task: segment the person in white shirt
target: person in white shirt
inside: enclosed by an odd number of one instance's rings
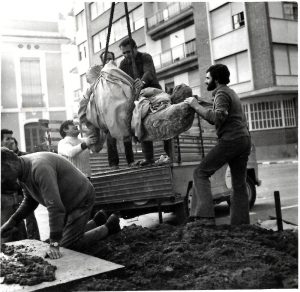
[[[58,154],[65,157],[75,166],[87,177],[90,178],[91,176],[91,169],[89,159],[89,146],[97,142],[97,137],[89,137],[82,139],[78,138],[79,132],[77,125],[75,125],[73,120],[66,120],[61,124],[60,129],[60,134],[63,139],[59,141],[58,146]]]

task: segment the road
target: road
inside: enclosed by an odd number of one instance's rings
[[[288,163],[286,164],[281,164],[259,165],[259,177],[262,181],[262,185],[257,188],[257,198],[254,206],[250,213],[251,224],[255,224],[259,220],[264,221],[269,219],[269,216],[275,216],[274,191],[279,191],[280,193],[282,216],[283,219],[298,225],[298,163]],[[149,227],[158,224],[158,214],[156,213],[149,214],[126,220],[121,219],[121,225],[125,226],[133,224],[141,225],[145,227]],[[42,240],[46,239],[49,235],[48,218],[46,208],[39,206],[36,213]],[[222,203],[216,206],[216,220],[217,224],[229,224],[229,208],[227,203]],[[170,222],[174,221],[174,215],[167,213],[162,215],[165,222]]]

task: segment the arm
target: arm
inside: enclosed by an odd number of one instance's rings
[[[88,148],[88,146],[86,142],[82,142],[82,143],[75,146],[74,146],[70,143],[64,140],[60,140],[58,144],[58,154],[68,157],[74,157],[83,151]]]
[[[151,83],[155,76],[155,69],[152,57],[148,54],[144,54],[143,57],[143,69],[144,73],[142,77],[141,76],[141,81],[145,82],[144,87],[147,87],[149,83]]]
[[[228,114],[230,107],[230,97],[223,93],[219,93],[215,98],[215,104],[214,109],[208,109],[200,105],[197,100],[193,97],[191,97],[187,98],[184,102],[188,104],[203,118],[213,125],[219,126],[224,123],[228,115]]]
[[[65,214],[65,208],[62,202],[61,197],[58,186],[57,178],[57,174],[55,170],[51,166],[47,165],[41,165],[35,172],[34,178],[38,186],[41,195],[46,207],[48,211],[50,232],[50,241],[58,242],[61,240],[64,226]]]

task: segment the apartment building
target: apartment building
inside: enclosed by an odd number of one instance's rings
[[[7,20],[2,27],[1,62],[1,129],[5,128],[13,130],[14,134],[19,143],[19,147],[24,151],[33,152],[40,150],[45,140],[45,132],[39,122],[40,119],[53,120],[62,120],[72,116],[72,101],[67,98],[69,95],[68,73],[67,62],[69,54],[68,46],[71,40],[63,35],[58,22],[50,21],[12,20]],[[47,127],[47,123],[43,126]]]
[[[147,52],[152,55],[160,83],[163,89],[169,92],[177,85],[183,83],[187,84],[193,89],[193,93],[203,97],[211,98],[204,83],[206,70],[212,63],[223,63],[229,67],[231,74],[230,86],[239,94],[244,107],[252,137],[256,146],[258,159],[293,157],[297,156],[298,134],[297,110],[298,102],[298,70],[297,66],[298,54],[297,25],[298,7],[296,2],[213,2],[129,2],[128,6],[132,36],[141,52]],[[85,72],[89,66],[100,63],[99,55],[105,48],[110,14],[111,2],[91,2],[78,4],[75,10],[77,28],[76,41],[78,49],[78,70],[80,77],[82,91],[86,88]],[[119,49],[119,43],[127,34],[124,2],[116,2],[108,50],[115,52],[118,65],[123,58]]]

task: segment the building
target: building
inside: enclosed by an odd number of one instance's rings
[[[7,128],[13,130],[14,135],[19,142],[20,149],[32,152],[40,150],[45,140],[45,132],[39,122],[40,119],[49,120],[63,120],[67,118],[72,118],[72,107],[73,99],[70,95],[71,89],[69,81],[69,66],[68,62],[70,58],[70,39],[65,36],[65,24],[62,18],[60,21],[10,20],[4,21],[2,29],[1,64],[1,128]]]
[[[167,91],[182,83],[187,84],[193,89],[193,93],[203,97],[210,97],[204,84],[206,70],[212,63],[223,63],[229,67],[231,74],[230,86],[239,94],[244,107],[252,137],[256,147],[258,160],[297,156],[298,134],[297,110],[298,104],[298,47],[297,30],[298,6],[296,2],[213,2],[129,2],[128,6],[132,36],[136,41],[139,51],[150,52],[153,57],[160,84]],[[76,25],[76,42],[78,49],[78,69],[82,89],[86,88],[85,72],[89,66],[100,63],[99,54],[105,49],[109,22],[111,4],[106,2],[80,3],[75,9]],[[122,58],[119,48],[120,41],[127,36],[124,2],[116,2],[108,50],[114,51],[118,64]]]

